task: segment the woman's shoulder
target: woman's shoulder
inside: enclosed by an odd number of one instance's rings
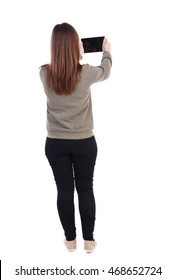
[[[92,69],[97,67],[98,66],[93,66],[87,63],[88,64],[83,64],[82,67],[82,72],[87,73],[85,72],[90,72]]]
[[[39,74],[42,81],[45,77],[47,71],[48,65],[49,64],[46,64],[39,67]]]

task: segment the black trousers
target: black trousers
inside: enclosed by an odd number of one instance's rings
[[[97,144],[94,136],[85,139],[75,140],[56,139],[46,138],[45,153],[52,169],[58,191],[57,202],[57,206],[60,219],[67,240],[74,240],[76,237],[75,215],[74,198],[74,190],[76,189],[78,195],[79,209],[81,220],[83,240],[92,240],[93,236],[95,221],[95,201],[93,189],[93,180],[94,170],[97,154]]]

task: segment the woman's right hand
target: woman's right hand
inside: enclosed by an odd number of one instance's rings
[[[103,44],[102,48],[103,52],[106,51],[111,52],[111,45],[106,37],[105,39],[104,37]]]

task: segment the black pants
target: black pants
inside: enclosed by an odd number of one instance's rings
[[[60,219],[67,240],[73,240],[76,236],[75,216],[74,199],[74,189],[76,188],[78,195],[80,217],[81,217],[82,232],[84,240],[92,240],[95,222],[95,200],[93,190],[93,181],[94,169],[97,153],[97,144],[94,136],[86,139],[74,140],[55,139],[47,138],[46,141],[45,150],[46,156],[51,166],[57,187],[58,193],[57,202],[57,206]]]

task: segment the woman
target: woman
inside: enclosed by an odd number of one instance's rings
[[[103,40],[103,52],[101,65],[97,67],[86,64],[81,66],[80,61],[83,51],[83,46],[75,29],[68,23],[56,24],[53,29],[51,39],[51,59],[50,64],[43,65],[40,69],[40,76],[47,98],[47,131],[48,131],[45,148],[46,156],[52,169],[58,192],[57,203],[58,212],[65,236],[65,246],[70,251],[76,250],[76,232],[74,210],[74,188],[78,194],[80,218],[81,216],[82,233],[84,241],[84,248],[86,252],[92,252],[96,246],[96,242],[93,237],[95,221],[95,200],[93,190],[93,176],[97,153],[97,147],[95,138],[93,134],[93,120],[91,98],[91,91],[90,87],[94,83],[105,80],[109,77],[112,61],[110,50],[110,44],[106,38]]]

